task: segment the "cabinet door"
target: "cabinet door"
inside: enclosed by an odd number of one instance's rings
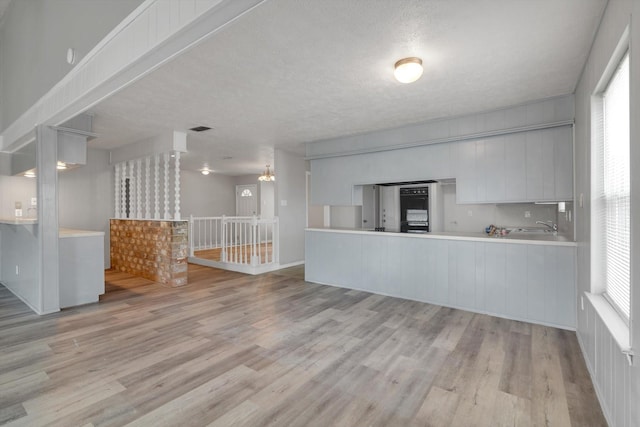
[[[557,144],[556,138],[557,134],[555,129],[547,129],[542,132],[542,153],[541,162],[539,166],[542,172],[542,200],[556,200],[555,173],[555,164],[556,160],[555,151],[555,147]]]
[[[569,126],[555,129],[555,144],[554,148],[555,166],[555,182],[556,200],[563,200],[568,201],[573,199],[573,128]]]
[[[526,134],[522,133],[517,134],[509,135],[504,144],[505,152],[504,170],[505,176],[505,201],[527,201],[526,157]]]
[[[455,144],[456,159],[458,166],[458,174],[456,182],[456,198],[458,203],[472,203],[477,202],[477,192],[476,157],[476,146],[475,141],[460,142]]]
[[[543,200],[543,180],[544,180],[542,167],[543,159],[543,154],[542,133],[539,131],[535,131],[531,132],[527,132],[525,136],[526,140],[526,190],[527,200],[532,201]]]
[[[506,285],[505,306],[505,311],[507,315],[517,319],[522,319],[526,317],[527,309],[527,245],[515,244],[505,244],[506,261],[505,276]]]
[[[505,143],[505,137],[497,137],[489,140],[485,143],[482,161],[484,172],[485,200],[490,202],[495,201],[504,201],[506,198],[505,190],[506,186]]]
[[[450,274],[449,279],[450,303],[459,307],[472,309],[476,308],[476,291],[475,287],[476,275],[476,263],[475,248],[476,242],[456,241],[449,244],[449,267]]]
[[[492,145],[490,141],[478,140],[480,141],[475,141],[475,155],[474,159],[475,181],[476,192],[475,193],[475,202],[485,202],[487,199],[487,186],[486,182],[487,178],[487,172],[486,155],[485,150]]]
[[[311,203],[319,205],[338,205],[347,206],[352,205],[353,199],[353,190],[352,179],[349,175],[353,169],[353,165],[349,165],[347,158],[332,158],[328,159],[311,160]]]
[[[506,290],[507,286],[506,277],[506,245],[493,243],[484,243],[485,251],[485,309],[490,313],[504,313],[506,310]]]

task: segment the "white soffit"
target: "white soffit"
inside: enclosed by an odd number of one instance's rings
[[[305,3],[297,0],[268,0],[201,44],[93,108],[95,132],[101,135],[90,144],[95,147],[109,149],[168,131],[203,125],[215,128],[202,134],[189,133],[189,153],[183,157],[183,168],[199,169],[206,160],[211,168],[227,173],[258,173],[271,159],[274,146],[304,154],[303,143],[499,108],[573,92],[607,0],[387,0],[325,0]],[[393,79],[393,63],[406,55],[422,57],[425,68],[424,76],[414,84],[403,85]],[[234,157],[233,161],[221,162],[222,157]]]

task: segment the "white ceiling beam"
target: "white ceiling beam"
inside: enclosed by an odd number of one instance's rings
[[[1,136],[0,151],[13,151],[35,139],[35,125],[41,124],[58,126],[146,75],[186,50],[192,47],[263,2],[265,0],[205,0],[194,2],[178,2],[158,0],[146,0],[113,30],[93,49],[59,82],[5,130]]]

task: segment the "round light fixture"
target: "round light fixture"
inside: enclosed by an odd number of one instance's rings
[[[66,170],[67,168],[67,167],[66,163],[62,162],[63,161],[58,161],[57,164],[56,168],[59,170]]]
[[[201,173],[206,176],[207,175],[209,175],[211,171],[208,169],[205,169],[201,170]]]
[[[67,57],[66,57],[68,64],[73,65],[75,64],[76,60],[76,53],[75,49],[71,48],[70,47],[67,51]]]
[[[409,57],[396,61],[395,66],[394,75],[397,80],[402,83],[410,83],[414,82],[420,78],[423,74],[422,59],[415,57]]]

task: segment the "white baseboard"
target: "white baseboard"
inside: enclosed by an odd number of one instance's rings
[[[261,274],[299,265],[304,264],[304,261],[298,261],[282,265],[277,263],[271,264],[265,264],[257,266],[253,266],[246,264],[241,264],[220,262],[196,257],[188,257],[188,262],[194,264],[243,273],[253,275]]]

